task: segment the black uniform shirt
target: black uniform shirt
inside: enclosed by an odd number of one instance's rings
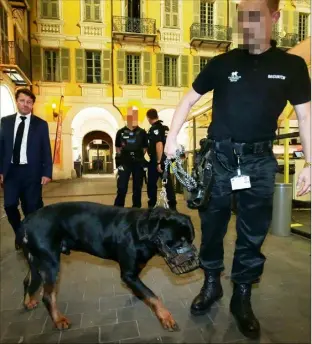
[[[162,142],[165,146],[166,141],[166,137],[169,130],[169,128],[168,127],[163,125],[161,120],[157,120],[159,121],[154,122],[150,128],[148,132],[148,153],[152,160],[156,160],[157,158],[156,145],[158,142]]]
[[[115,145],[116,147],[121,148],[121,156],[127,159],[132,156],[135,157],[135,160],[143,160],[144,156],[144,151],[148,146],[147,134],[145,130],[137,126],[132,131],[126,126],[117,131]]]
[[[239,142],[254,142],[274,139],[277,128],[277,120],[289,100],[293,106],[311,101],[311,82],[306,63],[301,57],[287,53],[275,47],[271,48],[260,55],[252,55],[246,50],[236,49],[214,57],[205,67],[193,82],[193,90],[202,95],[214,89],[213,99],[212,120],[208,130],[209,137],[217,140],[230,139]]]

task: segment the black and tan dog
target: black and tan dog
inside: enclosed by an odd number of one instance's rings
[[[160,253],[160,247],[164,245],[169,248],[180,247],[183,241],[191,244],[194,239],[194,229],[189,216],[161,208],[148,209],[122,208],[87,202],[67,202],[47,206],[30,215],[23,222],[24,243],[23,248],[30,270],[24,281],[24,305],[26,309],[33,309],[38,305],[35,295],[43,282],[43,301],[57,329],[67,329],[70,325],[69,320],[60,313],[57,307],[55,287],[60,266],[60,259],[61,253],[69,254],[71,250],[84,252],[105,259],[117,261],[120,267],[121,278],[131,290],[151,307],[164,327],[171,330],[177,330],[178,328],[172,316],[159,299],[139,278],[139,274],[149,260],[155,255]]]

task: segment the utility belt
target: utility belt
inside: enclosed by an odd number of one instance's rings
[[[218,141],[208,139],[208,149],[212,149],[216,151],[216,152],[220,151],[225,153],[230,149],[238,155],[242,156],[243,155],[258,154],[262,154],[271,151],[273,147],[273,142],[268,140],[267,141],[263,141],[251,143],[241,143],[233,141],[230,139]]]

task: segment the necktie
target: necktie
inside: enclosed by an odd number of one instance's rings
[[[13,163],[16,164],[20,164],[20,157],[21,145],[23,137],[24,130],[25,126],[25,122],[26,118],[25,116],[20,116],[21,121],[22,120],[18,127],[16,134],[13,151]]]

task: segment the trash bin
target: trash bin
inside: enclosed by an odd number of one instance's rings
[[[271,234],[278,236],[289,236],[291,232],[292,203],[292,189],[293,187],[291,183],[275,183],[275,189],[273,199],[273,214],[271,228]]]

